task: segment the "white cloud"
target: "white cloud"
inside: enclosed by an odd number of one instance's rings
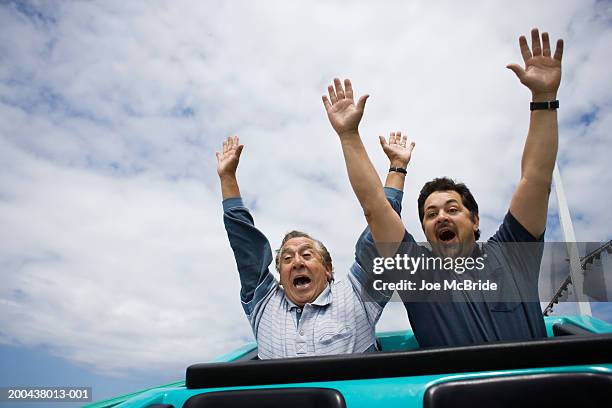
[[[1,341],[30,345],[45,344],[67,358],[106,373],[126,372],[135,367],[177,367],[210,358],[243,343],[251,333],[238,301],[239,283],[223,227],[213,153],[227,134],[239,134],[246,145],[239,173],[243,196],[253,204],[256,222],[276,248],[284,231],[301,228],[324,240],[334,256],[337,273],[343,276],[353,258],[352,249],[365,220],[346,178],[339,144],[325,117],[320,98],[333,76],[351,77],[358,93],[371,93],[360,132],[380,173],[388,167],[376,138],[398,128],[418,142],[407,181],[403,218],[417,239],[423,239],[417,219],[416,196],[424,181],[446,174],[466,182],[480,201],[483,237],[493,233],[506,210],[519,172],[519,163],[528,124],[529,93],[504,65],[521,60],[516,38],[536,25],[566,40],[561,98],[561,167],[579,239],[609,240],[611,191],[608,167],[611,92],[609,83],[610,9],[605,3],[575,1],[534,3],[446,2],[387,2],[384,7],[368,3],[320,2],[243,2],[101,2],[35,3],[29,8],[9,3],[0,8],[0,36],[11,39],[0,44],[0,132],[1,142],[0,207],[2,286]],[[394,306],[385,313],[381,328],[406,327],[406,314]],[[585,126],[578,118],[596,109],[592,124]]]

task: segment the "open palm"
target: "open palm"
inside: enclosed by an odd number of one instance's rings
[[[244,145],[239,145],[239,138],[236,136],[229,136],[223,143],[223,151],[220,153],[216,151],[217,163],[217,172],[219,176],[230,174],[235,174]]]
[[[546,32],[542,33],[542,42],[540,42],[540,37],[538,29],[534,28],[531,32],[532,46],[531,51],[524,35],[519,38],[519,44],[521,52],[525,65],[524,69],[517,64],[509,64],[507,67],[515,73],[521,82],[530,89],[535,96],[541,95],[555,98],[560,84],[561,76],[561,62],[563,51],[563,40],[559,39],[557,42],[554,56],[551,56],[551,52],[549,36]]]
[[[406,135],[402,136],[401,131],[396,132],[390,132],[388,143],[383,136],[379,136],[380,142],[384,152],[389,159],[392,166],[405,168],[411,159],[411,155],[415,145],[414,141],[408,145]]]
[[[326,95],[322,97],[325,108],[329,119],[332,126],[337,133],[341,135],[357,131],[359,123],[363,115],[366,100],[368,95],[361,96],[356,105],[354,101],[352,85],[349,79],[345,79],[344,84],[344,88],[338,77],[334,81],[334,86],[328,86],[329,100]]]

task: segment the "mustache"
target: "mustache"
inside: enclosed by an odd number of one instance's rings
[[[454,224],[449,221],[445,221],[447,220],[443,221],[443,222],[436,226],[436,231],[438,231],[443,228],[447,228],[446,227],[454,229]]]

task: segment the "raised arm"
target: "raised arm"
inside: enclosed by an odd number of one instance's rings
[[[336,78],[333,86],[328,86],[329,98],[323,95],[323,101],[330,123],[339,136],[351,185],[362,207],[373,237],[376,243],[400,243],[404,235],[404,227],[400,218],[386,199],[380,179],[366,152],[358,132],[358,126],[362,116],[368,95],[361,96],[356,105],[353,98],[353,90],[349,79],[345,79],[343,88],[341,81]]]
[[[512,198],[509,211],[529,233],[538,239],[545,231],[549,196],[558,145],[558,130],[557,113],[555,109],[547,109],[531,111],[530,123],[521,163],[521,178]],[[538,29],[534,28],[531,32],[532,48],[530,49],[524,35],[519,38],[520,49],[525,64],[525,68],[513,63],[507,66],[532,93],[532,102],[548,102],[556,100],[561,78],[561,62],[563,51],[563,40],[557,40],[555,53],[552,57],[548,33],[543,32],[541,42]]]
[[[276,283],[268,268],[273,261],[271,248],[268,240],[255,226],[252,216],[242,201],[236,177],[236,172],[242,150],[244,146],[239,144],[237,135],[226,139],[223,143],[222,153],[217,152],[217,172],[220,178],[223,199],[224,223],[228,238],[233,251],[241,283],[241,298],[244,310],[253,324],[252,318],[255,308],[261,299]]]

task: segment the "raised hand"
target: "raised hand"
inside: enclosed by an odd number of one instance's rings
[[[223,143],[223,149],[222,153],[216,152],[217,164],[217,172],[220,177],[227,175],[235,175],[237,167],[239,162],[240,156],[244,146],[239,144],[239,138],[236,136],[229,136]]]
[[[389,141],[387,142],[384,136],[379,136],[379,139],[384,152],[390,160],[391,167],[397,167],[406,168],[411,158],[412,152],[415,146],[415,142],[411,142],[408,146],[406,135],[402,136],[401,131],[396,132],[390,132]]]
[[[506,67],[511,69],[517,76],[521,82],[530,89],[535,100],[555,100],[560,83],[561,77],[561,62],[563,51],[563,39],[557,40],[554,56],[551,57],[551,52],[549,36],[547,32],[542,33],[542,43],[540,40],[539,29],[535,28],[531,30],[532,49],[530,50],[525,36],[520,36],[519,39],[520,50],[525,64],[525,69],[517,64],[510,64]]]
[[[357,132],[359,123],[362,117],[366,101],[369,95],[365,95],[361,96],[356,105],[353,98],[353,91],[351,83],[349,79],[344,79],[344,88],[338,78],[334,78],[334,85],[328,86],[329,99],[325,95],[322,98],[328,117],[333,128],[341,137],[345,135]]]

